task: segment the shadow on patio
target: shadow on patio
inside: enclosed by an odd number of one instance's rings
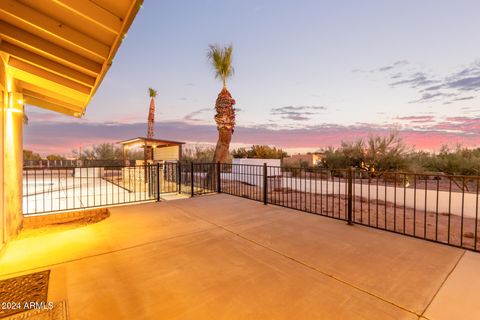
[[[12,241],[0,261],[0,279],[50,269],[49,301],[67,301],[70,317],[74,319],[357,319],[443,319],[475,318],[475,299],[480,283],[474,272],[480,267],[480,255],[459,249],[359,226],[347,226],[345,222],[225,195],[211,195],[191,199],[109,208],[111,217],[100,222],[76,229],[52,232]]]

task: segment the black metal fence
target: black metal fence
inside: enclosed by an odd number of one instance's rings
[[[217,164],[211,163],[166,163],[161,165],[96,167],[80,168],[24,168],[24,213],[28,214],[161,199],[162,193],[175,193],[193,196],[209,193],[219,192],[333,218],[346,221],[351,224],[358,224],[476,251],[480,251],[479,222],[478,216],[479,206],[480,176],[457,176],[438,174],[419,174],[403,172],[368,172],[360,170],[331,170],[315,168],[286,168],[262,165]]]
[[[23,214],[30,214],[95,207],[152,200],[157,199],[157,172],[160,168],[155,165],[133,166],[85,167],[23,168]]]
[[[163,175],[161,175],[161,193],[179,193],[193,196],[217,192],[216,183],[216,178],[217,166],[213,164],[203,163],[190,163],[165,163],[163,171]]]
[[[208,164],[198,163],[181,164],[174,162],[132,166],[96,166],[74,167],[23,167],[23,214],[34,214],[96,207],[156,200],[160,202],[162,194],[180,193],[192,196],[215,192],[217,191],[215,174],[217,167]]]
[[[255,165],[222,164],[220,169],[221,183],[221,192],[254,200],[333,218],[343,220],[350,224],[359,224],[401,234],[472,250],[479,251],[480,245],[478,212],[479,206],[480,176],[461,176],[438,174],[421,174],[402,172],[368,172],[356,169],[332,170],[316,168],[289,168]]]

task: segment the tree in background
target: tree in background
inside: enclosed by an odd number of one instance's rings
[[[247,158],[268,159],[282,159],[288,156],[286,152],[279,148],[273,147],[266,145],[252,145],[249,149],[243,148],[239,148],[232,151],[233,158]]]
[[[221,78],[223,85],[223,87],[217,98],[215,106],[216,112],[215,119],[217,126],[218,134],[218,138],[213,159],[214,162],[224,162],[227,160],[229,153],[229,148],[235,125],[235,109],[233,108],[235,102],[227,88],[226,82],[228,78],[232,76],[234,72],[232,65],[232,55],[233,49],[232,45],[223,47],[216,45],[210,45],[207,56],[215,72],[215,78]]]
[[[47,155],[46,158],[47,160],[52,161],[62,160],[66,160],[66,158],[60,155],[56,154],[49,154],[51,155]]]
[[[149,91],[150,103],[148,118],[147,138],[152,139],[154,136],[154,125],[155,105],[155,99],[157,95],[157,91],[151,87],[147,90]]]
[[[328,147],[325,151],[325,157],[322,164],[329,169],[342,169],[350,167],[356,167],[369,172],[386,171],[394,171],[403,170],[408,167],[407,154],[406,148],[402,139],[396,130],[385,136],[370,136],[366,142],[362,139],[354,141],[343,141],[339,148]]]
[[[142,149],[134,149],[130,150],[127,150],[126,155],[126,159],[131,160],[144,160],[144,150]]]
[[[402,139],[397,131],[393,131],[387,136],[369,136],[365,150],[365,154],[363,168],[368,171],[374,172],[375,171],[388,171],[403,170],[408,166],[405,158],[406,154],[406,147]]]
[[[458,144],[453,150],[446,146],[442,146],[440,152],[435,156],[431,156],[425,165],[426,169],[452,175],[480,175],[480,149],[468,149]]]
[[[472,149],[468,149],[458,144],[453,150],[447,146],[443,146],[438,154],[428,154],[421,157],[417,155],[415,163],[422,163],[422,171],[439,172],[448,175],[475,176],[480,175],[480,148]],[[472,186],[475,190],[477,181],[475,179],[461,178],[456,178],[447,176],[454,184],[462,190],[469,191]]]
[[[122,147],[116,145],[112,143],[103,143],[101,144],[92,146],[91,148],[85,149],[80,152],[76,150],[72,151],[74,157],[80,160],[123,160],[123,152]]]
[[[206,163],[211,162],[214,156],[215,151],[215,147],[210,146],[206,146],[196,145],[192,147],[187,147],[183,148],[182,153],[182,158],[184,161],[191,162],[201,162]],[[227,158],[225,162],[229,162],[230,158]]]
[[[37,153],[32,152],[34,151],[28,150],[23,150],[23,160],[32,161],[32,160],[35,161],[41,160],[41,156]]]

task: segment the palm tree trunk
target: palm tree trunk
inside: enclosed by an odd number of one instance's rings
[[[223,163],[227,160],[229,152],[229,147],[231,140],[233,132],[233,130],[231,130],[224,128],[220,128],[219,130],[219,134],[214,155],[214,163],[219,162]]]
[[[235,101],[228,90],[224,86],[217,98],[215,107],[216,111],[215,119],[218,131],[218,138],[214,155],[213,162],[216,163],[218,162],[223,163],[227,160],[229,153],[229,148],[234,130],[235,122],[235,109],[233,108]],[[207,184],[213,186],[217,185],[215,170],[216,167],[211,167],[207,175]]]
[[[152,96],[150,103],[149,113],[148,117],[148,121],[147,138],[149,139],[153,139],[154,135],[154,122],[155,106],[155,102],[153,97]]]
[[[235,105],[235,101],[232,97],[229,91],[224,87],[217,97],[215,108],[216,110],[215,120],[217,124],[217,127],[219,134],[214,156],[213,162],[225,162],[228,156],[231,139],[234,131],[235,123],[235,109],[232,107]]]

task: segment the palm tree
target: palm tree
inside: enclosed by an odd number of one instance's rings
[[[152,139],[154,136],[154,123],[155,103],[154,99],[157,95],[157,91],[151,87],[147,90],[149,91],[150,101],[150,105],[148,119],[147,139]]]
[[[219,133],[214,155],[213,162],[225,162],[228,156],[230,144],[235,125],[235,109],[233,108],[235,102],[227,88],[226,80],[233,75],[234,71],[232,64],[232,55],[233,49],[232,45],[221,47],[217,45],[209,45],[207,56],[215,72],[215,78],[220,78],[223,83],[223,87],[217,98],[215,106],[216,111],[215,120],[217,125],[217,129]]]

